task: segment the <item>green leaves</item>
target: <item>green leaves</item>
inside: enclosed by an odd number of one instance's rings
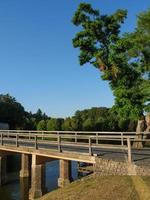
[[[117,10],[114,14],[110,15],[103,15],[97,10],[93,9],[91,5],[83,3],[79,5],[79,6],[73,18],[73,22],[75,26],[80,26],[80,31],[76,35],[73,40],[73,46],[80,49],[79,61],[81,65],[88,63],[92,64],[95,67],[100,69],[101,76],[103,80],[107,80],[115,96],[115,107],[119,116],[125,119],[137,119],[144,111],[149,110],[150,94],[150,10],[142,13],[138,16],[137,25],[135,32],[120,34],[121,23],[122,24],[127,16],[127,11],[121,9]]]
[[[114,15],[112,16],[115,20],[119,22],[124,23],[124,20],[127,16],[127,10],[118,9]]]
[[[100,15],[99,11],[92,8],[92,5],[83,3],[79,5],[79,6],[73,17],[72,21],[74,25],[79,26],[80,24],[81,28],[81,31],[77,33],[72,42],[73,42],[73,46],[80,49],[80,53],[79,58],[80,64],[83,65],[88,62],[92,64],[96,67],[100,68],[102,62],[106,69],[107,68],[111,67],[112,74],[116,76],[116,72],[114,73],[114,61],[113,64],[109,58],[110,56],[111,58],[111,47],[119,38],[120,28],[120,24],[123,23],[124,19],[126,16],[127,12],[124,10],[119,10],[115,13],[114,14],[109,16],[107,15]],[[101,60],[101,63],[99,63],[99,60]],[[117,71],[119,71],[117,67],[116,66]]]
[[[5,95],[1,94],[0,95],[0,122],[4,122],[9,124],[10,128],[13,129],[22,128],[22,127],[24,123],[25,117],[25,113],[24,108],[20,103],[16,101],[16,99],[8,94]]]
[[[94,10],[91,6],[90,4],[82,3],[81,3],[78,8],[74,15],[73,19],[72,20],[73,24],[77,26],[82,24],[83,25],[85,24],[83,23],[89,22],[92,17],[95,18],[99,16],[99,12],[98,10]]]

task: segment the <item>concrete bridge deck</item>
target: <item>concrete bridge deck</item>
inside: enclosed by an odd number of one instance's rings
[[[116,149],[109,147],[108,149],[103,147],[102,145],[99,145],[99,147],[94,146],[92,149],[92,155],[89,155],[89,150],[87,146],[80,147],[78,146],[74,146],[67,144],[67,146],[65,145],[61,145],[61,152],[58,152],[58,148],[56,144],[51,144],[40,142],[38,143],[38,147],[39,148],[35,149],[34,144],[34,142],[25,143],[23,142],[18,142],[18,147],[16,147],[16,143],[10,139],[11,140],[8,140],[4,141],[3,146],[0,145],[0,150],[3,151],[11,152],[15,153],[34,154],[41,156],[57,159],[63,159],[72,160],[80,162],[90,163],[95,164],[95,157],[101,157],[104,159],[111,159],[115,161],[128,161],[128,153],[126,149]],[[143,165],[150,166],[150,149],[148,148],[144,148],[142,149],[132,149],[132,162],[136,163],[138,165]]]

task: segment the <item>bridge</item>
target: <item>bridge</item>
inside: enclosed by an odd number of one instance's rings
[[[110,169],[115,166],[115,172],[117,174],[125,175],[126,174],[134,174],[135,169],[135,165],[139,173],[150,173],[149,171],[145,171],[145,169],[141,168],[141,165],[148,166],[150,163],[150,152],[148,146],[140,149],[133,149],[133,143],[147,143],[149,146],[150,139],[147,138],[148,133],[143,132],[137,136],[135,132],[89,132],[61,131],[36,131],[14,130],[0,130],[0,186],[6,182],[6,155],[17,153],[21,154],[21,166],[20,177],[29,177],[31,174],[31,180],[30,199],[34,199],[42,196],[44,192],[45,186],[45,163],[55,160],[60,160],[60,170],[58,182],[58,187],[63,187],[71,181],[71,161],[75,161],[79,162],[90,163],[94,165],[96,170],[101,173],[105,171],[106,175],[112,173],[112,171],[114,175],[114,170]],[[109,173],[107,169],[109,165]],[[100,168],[104,165],[103,169]]]

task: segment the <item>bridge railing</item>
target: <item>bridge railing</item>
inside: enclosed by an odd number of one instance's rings
[[[9,138],[9,135],[12,134],[18,134],[16,133],[23,135],[25,134],[28,135],[29,139],[31,138],[31,139],[33,138],[35,134],[42,134],[41,138],[43,141],[46,137],[45,138],[45,134],[48,135],[53,135],[51,134],[56,135],[56,134],[59,135],[71,135],[75,137],[75,141],[77,144],[78,140],[78,136],[82,135],[83,136],[89,135],[92,136],[96,136],[97,139],[96,140],[98,145],[98,137],[101,136],[105,136],[103,135],[110,136],[119,136],[117,135],[121,136],[121,142],[123,146],[124,140],[124,136],[132,136],[136,138],[136,133],[134,132],[106,132],[102,131],[104,132],[92,131],[36,131],[20,130],[4,130],[1,132],[6,133],[7,133],[7,137]],[[144,132],[140,134],[143,134],[141,135],[147,134]]]
[[[139,136],[141,136],[140,140],[134,132],[71,132],[72,134],[71,133],[70,135],[70,131],[47,131],[49,132],[36,131],[4,130],[0,130],[0,141],[1,145],[12,145],[17,147],[22,146],[26,146],[30,144],[32,144],[30,147],[37,149],[40,148],[45,148],[44,146],[40,147],[41,144],[46,145],[50,145],[50,144],[56,147],[57,151],[62,152],[64,147],[75,148],[77,148],[75,150],[79,149],[80,148],[84,148],[88,149],[88,153],[89,155],[93,155],[93,149],[99,149],[103,148],[107,149],[126,150],[128,155],[128,161],[131,162],[132,160],[132,147],[131,147],[133,142],[144,142],[149,141],[150,143],[150,139],[145,138],[148,134],[144,132],[138,135]]]
[[[38,131],[22,130],[4,130],[1,132],[6,133],[8,138],[10,134],[17,134],[15,133],[22,134],[27,134],[29,138],[31,138],[36,134],[42,134],[42,137],[41,137],[44,141],[45,137],[45,133],[47,135],[51,134],[56,135],[54,134],[61,135],[73,135],[75,138],[76,143],[78,142],[77,139],[78,141],[77,137],[81,135],[85,135],[96,136],[97,138],[97,142],[98,140],[98,136],[105,135],[120,135],[122,139],[121,140],[123,146],[123,139],[124,141],[123,137],[128,135],[129,136],[135,136],[135,132],[110,132],[102,131],[104,132],[94,131]]]
[[[110,132],[102,131],[104,132],[94,131],[37,131],[21,130],[3,130],[4,133],[7,133],[8,138],[10,134],[17,134],[15,133],[22,134],[26,134],[31,138],[36,134],[42,134],[42,137],[41,137],[44,141],[45,137],[44,135],[47,134],[47,135],[51,134],[56,135],[54,134],[61,135],[69,135],[67,134],[75,136],[76,139],[75,140],[77,143],[77,136],[84,135],[96,136],[98,138],[98,136],[105,135],[120,135],[121,137],[121,141],[123,146],[124,138],[124,136],[132,136],[136,137],[136,133],[134,132]],[[145,134],[145,132],[144,132],[140,134]],[[96,140],[98,141],[98,139]]]
[[[134,135],[137,133],[133,132],[114,132],[108,131],[110,132],[106,131],[39,131],[23,130],[0,130],[1,131],[8,133],[18,133],[22,134],[20,133],[29,134],[64,134],[62,135],[67,134],[74,135],[78,134],[77,135],[83,134],[81,135],[99,135],[104,134],[108,135],[106,134],[113,135],[119,135],[123,134],[124,135]]]

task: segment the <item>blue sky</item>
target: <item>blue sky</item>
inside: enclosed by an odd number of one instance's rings
[[[113,97],[108,85],[107,82],[101,81],[99,71],[88,65],[81,67],[78,61],[78,50],[73,48],[72,43],[72,39],[77,31],[76,27],[71,23],[71,19],[78,5],[82,1],[78,0],[4,0],[0,0],[0,93],[4,94],[8,93],[16,98],[25,108],[28,111],[36,112],[37,109],[40,108],[49,115],[55,117],[64,117],[73,115],[76,110],[81,110],[86,108],[104,106],[111,107],[113,104]],[[92,3],[93,7],[100,9],[101,13],[108,14],[115,12],[116,9],[120,8],[124,8],[128,10],[128,18],[123,26],[122,31],[131,31],[134,29],[136,22],[136,15],[140,12],[150,8],[150,0],[90,0],[84,2]]]

